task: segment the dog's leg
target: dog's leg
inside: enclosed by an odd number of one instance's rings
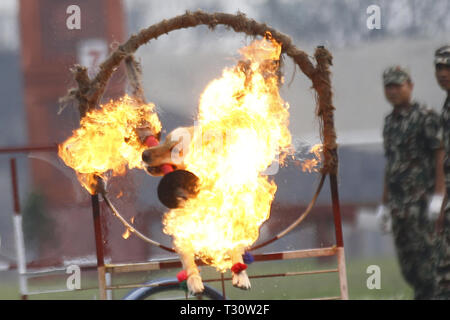
[[[199,294],[203,292],[204,288],[199,272],[198,268],[195,263],[194,254],[190,252],[178,252],[182,262],[184,270],[186,270],[187,276],[187,286],[190,294],[194,295]]]
[[[244,290],[248,290],[252,287],[251,286],[248,276],[245,270],[244,270],[240,272],[236,274],[236,273],[232,272],[232,282],[233,286],[237,287]],[[232,257],[231,255],[233,265],[236,263],[243,263],[243,259],[242,255],[244,254],[244,249],[240,247],[238,247],[232,251]]]

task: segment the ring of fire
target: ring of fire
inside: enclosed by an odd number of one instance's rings
[[[218,14],[211,15],[201,12],[195,12],[194,14],[186,13],[186,14],[150,27],[144,30],[138,36],[133,36],[123,45],[118,48],[102,65],[99,73],[90,83],[91,90],[86,91],[85,95],[87,104],[80,103],[80,113],[83,114],[83,107],[84,111],[92,109],[92,102],[95,101],[94,107],[98,102],[99,98],[103,92],[107,81],[118,64],[127,55],[123,53],[128,51],[129,56],[141,45],[152,38],[148,34],[155,36],[161,28],[166,32],[185,27],[189,27],[201,24],[207,24],[213,27],[219,23],[219,18],[231,20],[224,24],[232,26],[235,31],[241,31],[255,35],[261,33],[260,28],[264,26],[264,34],[272,28],[258,24],[251,20],[249,20],[240,14],[236,15]],[[319,104],[317,112],[320,117],[322,127],[322,135],[324,142],[324,149],[325,161],[322,168],[322,182],[325,173],[330,172],[337,169],[337,159],[334,155],[336,147],[333,120],[333,107],[331,103],[331,88],[328,67],[331,62],[329,53],[323,48],[319,48],[316,52],[316,59],[318,63],[316,68],[310,63],[306,55],[291,44],[289,38],[273,30],[270,40],[272,44],[277,43],[276,37],[285,41],[277,45],[278,57],[283,50],[292,57],[306,75],[310,77],[313,82],[313,88],[317,91]],[[257,229],[268,217],[267,213],[274,195],[276,188],[266,180],[257,175],[272,161],[274,156],[273,153],[266,158],[264,163],[257,164],[253,164],[245,169],[250,169],[250,176],[256,177],[255,181],[259,181],[259,185],[265,190],[266,195],[262,197],[255,196],[251,205],[244,205],[243,210],[243,214],[248,211],[255,212],[262,212],[262,216],[256,217],[256,221],[251,230]],[[270,133],[278,139],[277,143],[282,149],[287,147],[290,143],[290,136],[289,132],[283,133],[287,129],[283,129],[283,125],[286,126],[287,117],[281,116],[284,103],[277,101],[273,103],[273,98],[278,99],[277,94],[272,94],[275,92],[270,92],[272,101],[269,103],[260,103],[261,95],[253,94],[254,92],[244,94],[244,97],[250,100],[247,106],[251,112],[260,111],[253,108],[255,105],[262,106],[268,106],[267,110],[272,111],[270,106],[279,105],[283,107],[275,111],[274,122],[268,124],[262,125],[263,129],[274,127],[278,127],[279,132]],[[232,246],[239,245],[248,247],[258,238],[258,232],[251,232],[251,238],[243,241],[237,236],[237,241],[230,244],[225,245],[225,250],[223,244],[215,247],[211,252],[203,253],[209,250],[205,243],[210,245],[212,240],[223,240],[218,237],[215,239],[208,238],[204,239],[198,239],[195,241],[200,242],[200,248],[189,248],[189,250],[194,250],[201,257],[213,263],[217,267],[222,270],[229,267],[226,257],[226,253]],[[247,185],[240,180],[241,175],[234,175],[234,180],[232,179],[224,183],[225,187],[218,193],[213,193],[217,196],[219,194],[226,194],[225,189],[228,193],[237,185],[235,181],[240,181],[240,185],[245,185],[248,190],[247,196],[237,196],[240,200],[245,199],[249,200],[248,195],[254,194],[255,186],[251,183]],[[274,83],[267,85],[267,83],[273,82],[274,76],[269,76],[269,81],[262,76],[263,72],[273,72],[273,70],[266,69],[262,72],[258,72],[257,76],[253,76],[250,78],[251,83],[250,88],[261,87],[260,83],[263,83],[262,91],[266,91],[269,86],[269,91],[273,91]],[[200,156],[193,156],[195,160],[189,160],[189,156],[195,153],[190,153],[187,157],[188,168],[203,178],[203,186],[207,186],[209,181],[204,181],[211,173],[201,175],[201,170],[206,167],[203,165],[198,166]],[[211,108],[203,108],[203,114],[200,108],[200,115],[204,117],[200,119],[207,127],[208,123],[216,127],[218,123],[215,116],[210,117],[204,116],[211,113]],[[248,52],[256,53],[256,60],[258,60],[257,56],[263,54],[263,58],[259,57],[260,61],[256,62],[256,67],[251,69],[253,73],[262,65],[264,60],[269,60],[264,55],[266,52],[260,48],[256,49],[247,49]],[[165,223],[167,232],[174,235],[180,232],[180,229],[176,227],[177,223],[172,224],[170,223]],[[211,205],[211,193],[204,193],[202,205],[208,204],[207,208],[211,208],[216,206]],[[177,242],[177,238],[175,238],[175,245],[179,248],[186,244],[186,241],[180,241],[180,239],[188,239],[196,235],[191,233],[186,237],[180,237]],[[198,212],[198,205],[192,205],[192,203],[188,202],[189,213],[192,214]],[[183,216],[179,210],[175,210],[167,215],[168,220],[177,216]],[[208,102],[204,103],[203,100],[208,100],[208,94],[204,93],[200,105],[214,106],[214,103]],[[235,226],[225,232],[225,234],[232,235],[224,238],[235,239],[234,231]],[[226,172],[228,168],[220,168],[221,161],[217,159],[215,159],[216,166],[221,169],[216,172]],[[230,200],[229,198],[225,201],[224,199],[214,200],[221,202],[221,209],[224,203],[230,202],[236,204],[236,200]],[[242,21],[247,22],[246,27],[236,27],[235,20],[242,23]],[[266,144],[271,141],[267,137],[260,140],[260,145]],[[241,81],[245,82],[250,79],[244,75],[237,82]],[[205,229],[211,228],[212,224],[206,220]],[[230,117],[230,119],[242,119],[234,113]],[[257,121],[264,119],[267,115],[267,113],[258,117]],[[248,217],[243,218],[241,213],[241,218],[234,221],[247,221]],[[246,102],[238,103],[238,107],[246,106]],[[188,219],[184,219],[184,225],[189,224],[190,215]],[[259,203],[265,203],[265,208],[261,210]],[[213,23],[209,20],[205,19],[205,15],[209,18],[214,17]],[[253,83],[252,79],[257,79],[259,75],[259,83]],[[228,96],[236,97],[236,90]],[[195,18],[200,20],[195,23],[189,18]],[[217,102],[217,95],[220,90],[213,93]],[[282,126],[276,124],[282,117]],[[246,131],[247,136],[252,135],[253,131]],[[237,108],[236,112],[241,113],[243,108]],[[242,82],[238,90],[246,86]],[[225,71],[222,78],[229,85],[226,81]],[[211,83],[210,87],[213,87],[218,82]],[[248,225],[245,225],[242,230],[248,229]],[[227,121],[224,126],[229,125],[231,121]],[[233,147],[239,146],[239,140]],[[251,168],[258,169],[252,173]],[[219,213],[217,216],[221,216],[223,219],[223,214]],[[221,179],[215,179],[213,186],[216,182]],[[211,187],[211,179],[208,185]],[[265,150],[266,154],[271,152]],[[145,39],[144,43],[140,38]],[[214,186],[207,190],[214,189]],[[267,99],[267,95],[262,98]],[[321,182],[318,192],[320,192]],[[232,161],[226,163],[233,163],[233,159]],[[221,251],[218,255],[215,253]],[[227,154],[232,152],[224,152]],[[99,83],[104,85],[98,85]]]

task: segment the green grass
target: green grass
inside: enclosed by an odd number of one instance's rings
[[[368,259],[347,260],[347,271],[349,294],[349,299],[412,299],[413,294],[411,290],[402,278],[395,257],[376,257]],[[339,284],[337,272],[328,274],[308,275],[285,277],[275,277],[251,280],[252,288],[249,292],[233,288],[229,280],[224,283],[228,299],[248,299],[252,300],[265,299],[305,299],[335,296],[339,296]],[[327,269],[336,268],[336,263],[320,262],[316,259],[298,259],[281,261],[261,262],[250,264],[248,271],[248,275],[254,275],[302,271],[306,271],[314,269]],[[28,299],[96,299],[98,295],[96,272],[84,272],[82,276],[81,288],[96,288],[91,290],[48,294],[32,295]],[[159,270],[148,273],[144,272],[114,276],[114,284],[137,283],[142,283],[151,279],[174,277],[179,270]],[[14,273],[4,271],[0,276],[0,299],[19,299],[17,279]],[[64,288],[67,277],[63,272],[62,276],[45,279],[34,279],[30,281],[30,290]],[[381,272],[381,289],[367,289],[366,281],[369,276],[366,272],[368,265],[379,265]],[[203,267],[201,271],[203,279],[219,278],[220,274],[210,267]],[[129,290],[114,290],[114,298],[119,299],[125,295]],[[222,292],[221,283],[207,283]],[[172,296],[182,296],[181,290],[179,294],[175,292]],[[230,273],[226,272],[225,277],[230,277]]]
[[[384,257],[382,258],[372,258],[368,259],[351,261],[347,267],[347,272],[349,288],[349,295],[350,299],[413,299],[413,290],[407,285],[402,276],[396,258],[392,257]],[[369,290],[366,284],[367,279],[370,275],[366,273],[367,267],[370,265],[377,265],[380,267],[381,275],[381,288]]]

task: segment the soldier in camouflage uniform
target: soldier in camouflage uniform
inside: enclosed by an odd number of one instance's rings
[[[409,73],[401,67],[396,66],[387,69],[383,74],[386,98],[393,106],[393,110],[385,119],[383,133],[386,162],[383,202],[389,210],[392,221],[392,229],[398,258],[402,274],[406,281],[414,288],[414,299],[432,299],[434,291],[435,275],[433,225],[428,219],[427,212],[428,202],[435,189],[436,165],[436,154],[442,147],[441,134],[442,134],[439,117],[434,111],[416,102],[411,102],[411,97],[413,86]]]
[[[450,45],[439,48],[435,53],[435,67],[437,80],[442,89],[447,92],[447,97],[443,107],[441,118],[443,129],[443,136],[445,153],[444,160],[444,169],[446,192],[446,200],[443,201],[441,213],[436,225],[438,240],[438,249],[439,255],[437,269],[436,299],[450,299],[450,203],[449,199],[450,193]]]

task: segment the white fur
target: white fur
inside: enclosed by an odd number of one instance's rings
[[[202,281],[198,268],[195,263],[195,257],[193,252],[185,252],[177,251],[180,257],[183,267],[187,274],[187,285],[189,293],[192,295],[200,294],[204,289]]]
[[[237,287],[244,290],[248,290],[251,288],[251,284],[245,269],[238,274],[233,273],[232,278],[232,282],[233,286]]]
[[[248,276],[245,270],[243,270],[237,274],[233,272],[232,273],[232,282],[233,286],[237,287],[244,290],[248,290],[252,287],[251,286]],[[243,263],[243,260],[244,248],[240,247],[237,247],[232,253],[231,258],[232,256],[232,264],[239,263]]]

